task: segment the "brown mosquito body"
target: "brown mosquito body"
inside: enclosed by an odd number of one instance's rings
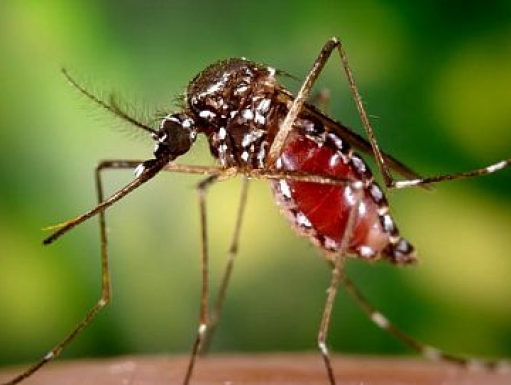
[[[220,315],[238,247],[239,237],[245,207],[249,179],[264,179],[269,181],[277,203],[290,224],[299,234],[307,237],[321,250],[332,267],[332,275],[318,335],[318,346],[322,355],[330,384],[336,383],[326,342],[330,318],[338,287],[342,285],[352,295],[375,324],[391,333],[414,349],[429,357],[467,364],[469,360],[450,355],[418,342],[397,328],[381,313],[372,307],[342,270],[347,256],[370,261],[383,259],[397,265],[413,264],[417,257],[413,246],[401,236],[391,214],[384,189],[409,187],[490,174],[510,165],[509,159],[478,169],[462,173],[422,178],[402,163],[380,149],[363,106],[343,48],[338,39],[334,38],[327,41],[317,58],[297,95],[293,95],[281,85],[277,69],[242,59],[230,59],[214,63],[198,74],[189,84],[184,95],[182,110],[163,117],[158,128],[153,128],[130,117],[121,110],[113,97],[106,103],[81,87],[64,71],[65,76],[82,93],[109,111],[150,134],[156,143],[153,158],[145,161],[131,160],[109,160],[100,163],[96,169],[98,205],[82,215],[56,226],[54,233],[43,241],[48,245],[79,224],[98,214],[100,223],[102,276],[102,296],[75,329],[38,362],[7,384],[15,384],[28,377],[57,356],[65,347],[96,315],[110,301],[110,281],[105,214],[107,208],[163,171],[200,174],[207,176],[198,186],[201,221],[202,290],[199,325],[184,382],[190,383],[197,355],[206,349]],[[213,311],[209,310],[209,266],[206,199],[208,189],[216,182],[237,175],[243,176],[242,192],[227,265]],[[340,123],[330,118],[307,102],[311,89],[328,59],[336,49],[339,54],[368,139],[364,139]],[[189,166],[173,162],[191,149],[198,135],[206,135],[212,156],[218,161],[216,166]],[[101,172],[106,169],[135,169],[135,179],[106,199],[103,195]],[[385,184],[384,188],[379,186],[367,164],[357,151],[374,157]],[[405,180],[394,181],[390,170],[400,174]]]

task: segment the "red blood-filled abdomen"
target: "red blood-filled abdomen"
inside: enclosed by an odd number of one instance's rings
[[[310,237],[313,242],[328,251],[338,251],[344,236],[349,237],[348,253],[357,255],[364,258],[372,258],[382,253],[389,243],[389,234],[383,229],[378,212],[379,206],[370,192],[369,186],[373,186],[371,174],[359,157],[353,158],[351,151],[339,147],[340,140],[315,141],[303,135],[294,135],[289,138],[275,166],[282,171],[298,171],[310,174],[334,177],[351,181],[362,181],[366,187],[357,196],[348,181],[345,185],[337,185],[306,182],[298,182],[288,179],[284,179],[272,182],[273,191],[282,210],[293,226],[300,234]],[[354,225],[349,234],[346,232],[349,215],[357,201],[359,199]]]

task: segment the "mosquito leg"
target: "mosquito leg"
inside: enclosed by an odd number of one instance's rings
[[[452,363],[469,367],[485,367],[489,369],[496,369],[500,367],[509,367],[508,363],[502,360],[492,361],[483,361],[479,360],[446,353],[432,346],[421,343],[397,327],[386,317],[379,311],[373,307],[352,281],[343,273],[340,278],[346,290],[355,300],[360,307],[372,322],[380,328],[388,332],[411,348],[429,359],[434,360],[448,361]]]
[[[338,49],[345,69],[347,73],[349,84],[366,131],[370,140],[369,144],[361,137],[347,129],[345,134],[363,151],[375,156],[381,173],[384,177],[385,183],[388,187],[393,181],[389,170],[389,166],[407,178],[412,179],[420,177],[409,168],[389,155],[380,150],[377,143],[367,115],[365,111],[355,82],[348,64],[346,55],[343,50],[339,39],[334,37],[330,39],[325,43],[310,70],[298,93],[294,99],[279,129],[269,150],[266,162],[268,166],[272,166],[280,154],[284,145],[286,139],[292,128],[295,121],[303,107],[307,103],[311,90],[329,58],[334,50]]]
[[[42,359],[14,378],[4,383],[3,385],[11,385],[19,383],[32,375],[45,365],[55,359],[65,348],[85,327],[89,325],[99,312],[102,309],[110,302],[110,275],[108,269],[108,262],[105,257],[102,257],[102,293],[100,298],[97,302],[75,328],[60,342],[45,355]]]
[[[211,175],[199,183],[196,188],[198,194],[199,202],[201,230],[201,246],[202,286],[200,303],[199,324],[195,340],[192,349],[187,370],[183,383],[185,385],[189,384],[193,371],[196,360],[209,326],[208,302],[209,298],[209,256],[207,230],[207,220],[206,195],[209,187],[218,180],[219,176],[215,175]]]
[[[221,283],[212,312],[211,314],[207,332],[204,338],[203,344],[199,347],[200,353],[205,354],[208,352],[212,339],[216,330],[223,307],[234,264],[235,257],[237,256],[238,252],[240,234],[247,201],[249,181],[247,178],[243,178],[240,201],[238,206],[234,231],[228,251],[228,257]]]
[[[415,186],[426,185],[439,182],[457,180],[472,178],[491,174],[508,167],[511,165],[511,158],[504,160],[485,167],[463,172],[450,174],[427,177],[421,178],[398,181],[394,182],[391,188],[398,189]]]
[[[162,170],[162,169],[170,160],[166,158],[158,158],[142,162],[127,160],[118,160],[104,161],[97,168],[105,168],[126,169],[137,168],[139,171],[137,177],[131,182],[117,191],[107,199],[100,202],[96,206],[85,213],[71,220],[49,227],[49,229],[57,229],[55,232],[42,241],[46,245],[51,244],[63,235],[78,225],[94,216],[99,214],[118,201],[151,179]]]
[[[464,172],[421,178],[414,178],[401,181],[394,181],[382,151],[379,146],[369,119],[364,107],[352,72],[348,62],[348,57],[340,41],[337,46],[350,88],[362,122],[373,150],[374,155],[380,172],[384,180],[386,187],[390,189],[396,189],[414,186],[426,186],[433,183],[470,178],[490,174],[510,166],[511,162],[511,158],[490,165],[485,167]]]
[[[110,301],[110,276],[108,266],[107,235],[104,211],[109,207],[151,179],[162,170],[167,171],[211,175],[209,179],[228,178],[235,175],[235,170],[225,170],[213,167],[206,167],[170,164],[167,158],[158,158],[147,161],[135,160],[109,160],[101,162],[96,168],[95,177],[98,200],[98,204],[87,212],[73,219],[51,227],[57,230],[42,242],[46,245],[51,244],[70,230],[94,216],[99,215],[101,250],[102,280],[102,293],[100,298],[86,315],[68,335],[38,362],[16,377],[1,385],[11,385],[19,383],[37,371],[43,366],[58,356],[62,351],[95,317]],[[137,176],[134,180],[114,193],[109,198],[104,199],[101,171],[110,169],[114,170],[129,169],[135,169]]]
[[[345,71],[349,87],[351,91],[363,125],[373,150],[374,155],[380,172],[387,187],[392,186],[393,180],[388,167],[384,159],[383,153],[379,147],[373,130],[367,114],[363,105],[361,97],[358,91],[351,68],[349,66],[347,55],[340,40],[333,38],[326,44],[330,43],[331,49],[330,54],[333,49],[338,50],[343,67]],[[325,58],[326,61],[330,55]]]
[[[377,142],[367,114],[365,110],[350,68],[348,64],[347,57],[338,38],[334,37],[326,42],[319,53],[299,91],[289,109],[276,135],[268,153],[267,163],[270,167],[279,156],[289,133],[292,130],[293,124],[307,100],[314,84],[334,50],[337,49],[340,55],[356,105],[370,142],[371,151],[375,157],[386,186],[390,186],[393,182],[389,169],[385,160],[387,160],[392,167],[397,169],[402,174],[415,177],[417,175],[407,167],[387,154],[383,153],[380,149]],[[350,134],[351,138],[363,147],[365,151],[369,150],[362,139],[356,135]]]
[[[270,166],[278,158],[280,154],[285,141],[295,121],[308,98],[311,90],[333,50],[339,45],[339,41],[335,37],[326,42],[313,64],[313,65],[288,111],[270,148],[267,158],[267,162]]]
[[[36,372],[42,367],[57,357],[66,347],[85,327],[89,325],[99,312],[110,302],[111,292],[110,276],[108,262],[108,242],[106,230],[105,214],[104,209],[96,211],[99,217],[100,233],[101,261],[101,273],[102,277],[101,284],[101,296],[92,308],[88,312],[85,316],[65,338],[54,347],[39,361],[22,373],[4,384],[5,385],[11,385],[19,383]],[[103,185],[102,186],[101,171],[108,169],[118,169],[133,168],[139,165],[141,162],[131,161],[106,161],[100,163],[95,170],[95,180],[98,202],[98,207],[107,207],[101,206],[104,202]]]
[[[350,185],[354,192],[355,198],[355,203],[350,211],[345,232],[343,236],[338,250],[335,255],[330,285],[327,292],[327,298],[325,304],[322,318],[318,334],[318,347],[322,355],[327,372],[330,384],[335,385],[336,381],[333,372],[329,351],[326,343],[330,320],[339,284],[342,279],[345,257],[349,247],[349,244],[355,225],[363,190],[361,183],[354,183]]]
[[[387,188],[396,189],[414,186],[423,186],[444,181],[464,179],[474,177],[491,174],[497,171],[510,166],[511,158],[490,165],[485,167],[465,172],[421,178],[410,178],[411,172],[403,165],[393,160],[380,149],[375,134],[364,106],[348,61],[347,55],[340,40],[334,37],[326,42],[314,63],[299,92],[293,102],[281,126],[269,151],[268,161],[271,165],[279,156],[287,136],[291,130],[293,124],[305,103],[315,82],[334,50],[337,49],[347,78],[348,84],[370,143],[380,172]],[[407,175],[408,179],[401,181],[394,181],[389,169],[388,162],[399,170],[401,174]]]

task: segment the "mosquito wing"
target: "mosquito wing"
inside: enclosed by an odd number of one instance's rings
[[[343,124],[334,120],[323,113],[319,109],[306,102],[303,108],[303,113],[322,122],[327,131],[333,132],[346,141],[353,147],[365,153],[374,158],[374,153],[370,142]],[[387,153],[382,151],[382,154],[385,161],[390,168],[402,176],[408,179],[421,179],[421,176],[404,164]],[[295,97],[285,89],[281,89],[279,97],[282,101],[291,102]]]

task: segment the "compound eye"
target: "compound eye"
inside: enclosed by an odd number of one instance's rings
[[[194,121],[184,114],[173,114],[165,117],[161,122],[157,137],[157,147],[155,153],[156,156],[161,151],[165,151],[170,154],[172,159],[173,159],[189,151],[195,140],[197,134]]]

